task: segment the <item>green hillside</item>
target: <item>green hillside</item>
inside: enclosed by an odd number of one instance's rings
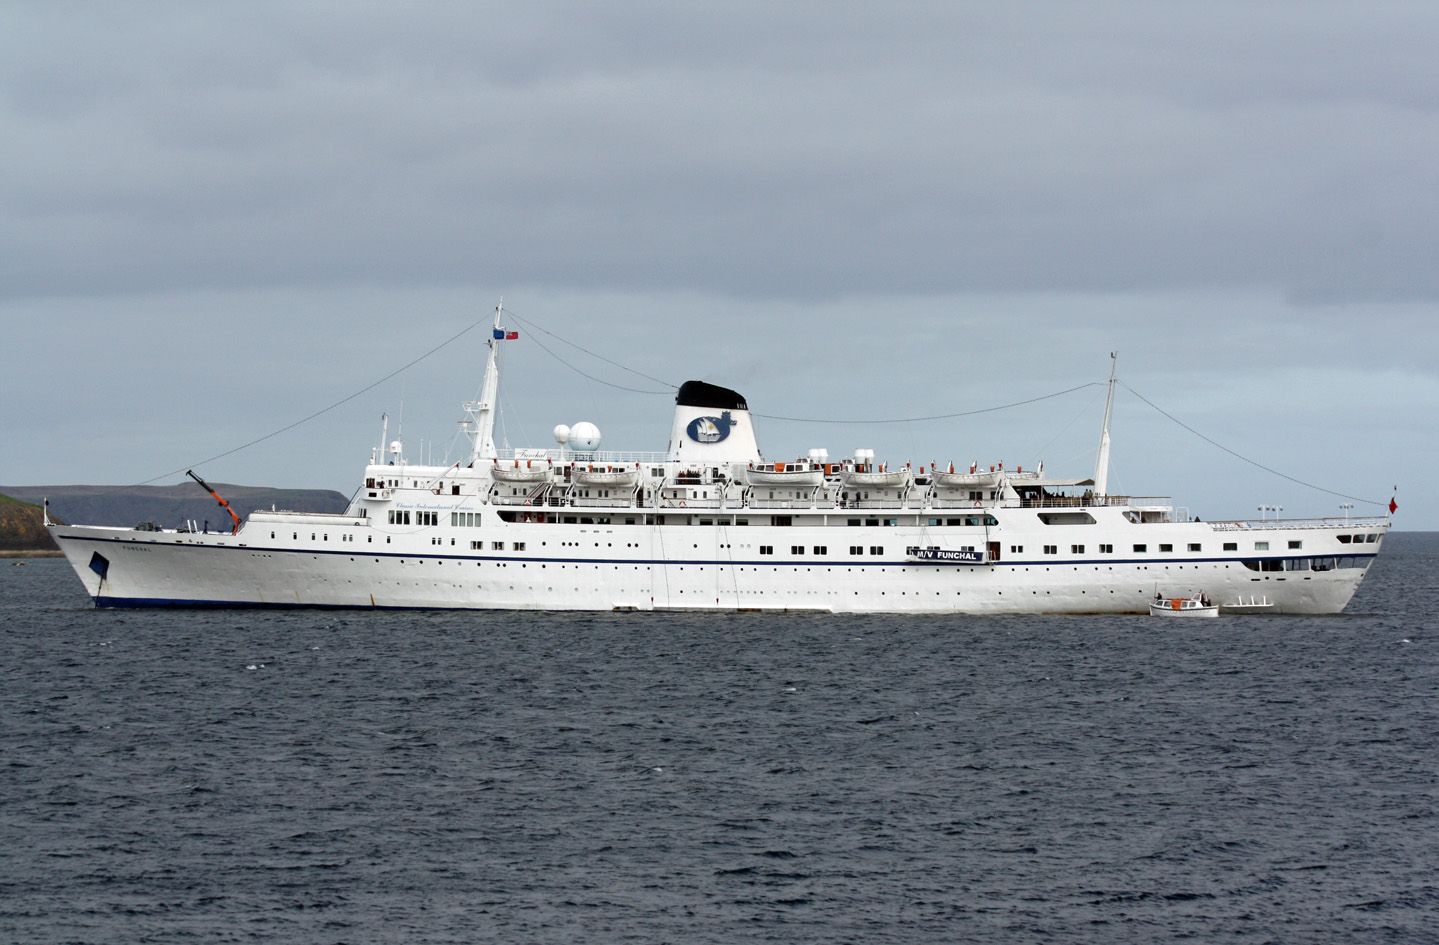
[[[60,553],[43,525],[43,510],[38,506],[20,501],[0,492],[0,555]]]

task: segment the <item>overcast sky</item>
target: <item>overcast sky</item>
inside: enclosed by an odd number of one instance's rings
[[[504,346],[503,432],[512,446],[548,444],[554,424],[594,420],[613,449],[664,450],[675,385],[693,377],[740,389],[757,413],[762,448],[773,458],[869,447],[892,462],[1035,463],[1058,475],[1092,473],[1111,351],[1119,351],[1111,491],[1168,496],[1203,519],[1257,517],[1259,505],[1284,505],[1286,517],[1339,515],[1346,496],[1385,503],[1398,485],[1398,528],[1439,530],[1439,503],[1426,490],[1439,456],[1439,5],[1431,3],[752,3],[698,4],[11,3],[0,5],[0,413],[0,484],[177,482],[190,465],[211,481],[354,491],[386,410],[413,458],[455,459],[459,403],[478,393],[485,324],[359,396],[354,395],[488,316],[501,295],[521,338]],[[1081,389],[1011,410],[939,421],[857,424],[791,422],[925,418],[1028,400]],[[245,450],[228,452],[343,400],[335,410]]]

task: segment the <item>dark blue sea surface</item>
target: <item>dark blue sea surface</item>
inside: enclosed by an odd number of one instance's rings
[[[1414,942],[1439,940],[1439,534],[1395,533],[1345,616],[1162,621],[1146,617],[949,617],[94,610],[63,560],[0,564],[0,941],[33,943],[848,942]]]

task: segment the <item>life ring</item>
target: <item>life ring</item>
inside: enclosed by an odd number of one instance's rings
[[[685,500],[679,500],[678,505],[679,508],[685,508],[686,504]]]
[[[977,501],[974,504],[974,508],[981,508],[982,506],[981,502]]]
[[[531,501],[529,500],[525,500],[523,504],[526,508],[527,507],[531,506]]]

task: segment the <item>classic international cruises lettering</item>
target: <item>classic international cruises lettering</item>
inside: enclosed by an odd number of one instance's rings
[[[711,444],[720,442],[726,439],[734,423],[730,411],[726,411],[719,417],[707,416],[697,417],[688,424],[686,431],[689,438],[697,443]]]

